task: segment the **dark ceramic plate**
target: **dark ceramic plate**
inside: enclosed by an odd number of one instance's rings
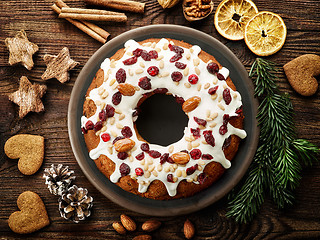
[[[172,216],[190,213],[206,207],[220,199],[224,196],[238,183],[245,173],[251,163],[257,147],[259,131],[257,125],[256,116],[258,103],[254,96],[254,92],[252,83],[248,77],[247,71],[235,55],[225,46],[214,38],[204,33],[194,29],[176,25],[167,25],[155,25],[138,28],[124,33],[113,39],[104,45],[91,57],[83,68],[78,77],[73,88],[69,104],[68,115],[68,130],[71,144],[75,157],[83,172],[94,186],[103,194],[114,202],[130,210],[149,215],[158,216]],[[89,158],[88,153],[80,127],[80,119],[82,115],[82,108],[86,92],[101,63],[106,57],[110,57],[119,49],[123,48],[125,42],[130,39],[134,39],[138,41],[150,38],[164,38],[162,37],[181,40],[194,45],[198,45],[205,51],[212,55],[224,66],[230,70],[230,76],[236,86],[237,90],[241,93],[244,107],[244,127],[248,136],[242,141],[237,154],[235,158],[232,162],[232,167],[226,171],[222,177],[210,187],[194,196],[182,199],[165,201],[153,200],[140,197],[125,191],[109,181],[97,168],[93,160]]]

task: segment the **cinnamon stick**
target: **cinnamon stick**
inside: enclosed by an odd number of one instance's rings
[[[98,34],[98,33],[94,31],[90,28],[82,23],[76,20],[70,19],[65,19],[75,26],[93,38],[100,42],[104,44],[106,41],[107,40]],[[61,9],[55,4],[51,6],[52,10],[53,10],[58,14],[62,13],[61,12]]]
[[[139,13],[144,13],[145,3],[142,3],[130,0],[85,0],[86,3],[92,5],[114,8],[119,10],[126,11],[134,12]]]
[[[69,22],[76,26],[74,23],[75,23],[80,26],[78,23],[85,25],[84,27],[87,27],[93,31],[94,32],[95,32],[103,38],[105,39],[103,43],[105,43],[110,35],[108,32],[94,24],[86,21],[80,21],[69,19],[69,20],[67,19]],[[59,12],[56,13],[60,14],[61,13],[61,9],[64,7],[65,8],[69,8],[69,6],[61,0],[56,0],[55,3],[58,8],[59,8]],[[81,29],[82,27],[81,25],[81,28],[78,27],[81,30],[85,32],[89,35],[99,41],[101,42],[101,39],[99,40],[94,37],[96,35],[90,32],[89,30],[90,34]],[[94,36],[92,36],[90,35],[91,34]],[[87,28],[84,28],[85,29]]]
[[[84,20],[101,21],[106,21],[121,22],[125,22],[127,21],[127,17],[124,15],[125,16],[119,15],[105,15],[91,14],[87,14],[69,13],[60,13],[59,16],[59,18],[67,18],[80,20]]]
[[[123,13],[111,11],[102,10],[94,9],[90,9],[76,8],[66,7],[62,7],[61,10],[62,13],[71,13],[86,14],[90,14],[107,15],[118,15],[125,16],[125,14]]]

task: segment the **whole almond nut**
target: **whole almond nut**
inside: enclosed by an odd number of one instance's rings
[[[135,231],[136,229],[136,223],[128,216],[124,214],[123,213],[120,217],[121,222],[125,229],[129,231]]]
[[[123,235],[126,234],[126,231],[122,224],[119,222],[114,222],[112,225],[112,226],[118,233]]]
[[[188,220],[190,219],[187,219],[184,224],[184,234],[187,239],[191,239],[194,235],[195,234],[195,230],[194,225]]]
[[[192,97],[188,99],[184,102],[182,106],[182,110],[186,113],[193,111],[196,107],[197,108],[201,101],[201,98],[197,96],[193,96],[195,97]]]
[[[172,153],[171,158],[175,163],[183,165],[184,164],[188,163],[190,159],[190,157],[188,153],[182,152],[178,152],[173,154]]]
[[[153,238],[149,235],[139,235],[135,237],[134,236],[133,240],[150,240]]]
[[[156,220],[149,220],[145,222],[144,222],[142,226],[142,230],[145,231],[149,232],[153,231],[157,229],[161,226],[161,222]]]
[[[122,83],[117,86],[117,87],[120,93],[125,96],[133,96],[135,93],[135,87],[133,85],[126,83]]]
[[[123,138],[125,139],[121,139],[117,141],[116,142],[114,145],[116,151],[119,152],[126,152],[130,150],[135,146],[135,142],[132,140],[128,138]]]

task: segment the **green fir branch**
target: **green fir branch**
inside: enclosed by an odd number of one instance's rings
[[[240,186],[237,186],[229,197],[229,210],[227,214],[228,217],[234,217],[237,222],[246,223],[252,220],[259,210],[265,198],[265,193],[269,193],[270,196],[280,209],[288,205],[292,205],[294,201],[294,190],[298,185],[301,178],[301,174],[302,164],[309,166],[318,161],[317,156],[320,151],[318,147],[304,139],[296,139],[293,117],[293,108],[288,94],[281,94],[275,82],[276,78],[276,69],[274,63],[257,57],[251,68],[249,75],[252,79],[255,85],[255,95],[262,98],[258,111],[257,117],[260,128],[259,146],[254,157],[253,161]]]

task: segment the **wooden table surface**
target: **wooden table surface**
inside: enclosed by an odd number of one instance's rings
[[[111,226],[114,221],[118,221],[120,214],[125,213],[133,217],[141,229],[141,224],[150,217],[127,210],[105,198],[86,178],[78,165],[71,149],[67,128],[67,111],[71,90],[81,69],[93,53],[102,45],[62,19],[58,19],[56,14],[49,8],[53,1],[47,0],[8,0],[0,2],[0,151],[0,239],[13,239],[25,237],[12,232],[8,226],[7,220],[11,213],[17,210],[16,199],[23,191],[30,190],[39,194],[46,205],[51,224],[39,231],[25,236],[30,238],[65,239],[131,239],[135,236],[141,234],[140,230],[122,237],[116,233]],[[320,239],[320,165],[303,169],[301,183],[296,192],[296,202],[290,209],[279,210],[268,197],[258,214],[250,224],[238,224],[233,220],[225,216],[227,209],[226,198],[198,212],[185,216],[156,218],[163,223],[162,228],[151,234],[154,239],[184,239],[182,228],[185,219],[189,218],[196,226],[196,239]],[[320,54],[320,0],[256,0],[255,2],[259,10],[271,11],[280,14],[285,21],[288,31],[286,42],[281,51],[267,58],[276,62],[280,69],[287,62],[300,55],[309,53]],[[178,24],[200,30],[216,38],[226,45],[238,57],[248,70],[256,57],[246,46],[244,41],[230,41],[219,35],[213,24],[213,15],[201,22],[189,23],[184,19],[181,6],[163,10],[156,0],[139,0],[146,3],[146,11],[144,15],[128,13],[128,22],[124,24],[99,23],[99,25],[111,33],[111,39],[131,29],[152,24]],[[49,90],[43,98],[45,113],[30,113],[23,119],[18,119],[18,107],[8,100],[7,95],[17,90],[19,77],[26,76],[33,82],[42,82],[40,78],[46,67],[42,58],[46,54],[57,54],[64,46],[68,47],[73,59],[80,62],[80,66],[71,72],[71,80],[63,85],[54,78],[45,82]],[[50,194],[42,177],[44,168],[57,163],[67,164],[77,177],[75,184],[87,188],[94,200],[93,215],[88,219],[78,224],[67,221],[60,217],[56,196]],[[24,176],[17,170],[17,161],[8,159],[3,150],[4,143],[10,137],[18,133],[39,134],[45,137],[45,158],[41,169],[33,176]],[[320,147],[320,127],[319,114],[320,104],[319,91],[312,97],[303,97],[294,92],[288,83],[282,69],[278,74],[278,84],[281,91],[289,93],[293,104],[298,137],[306,139]],[[34,56],[35,66],[30,72],[20,65],[12,66],[8,65],[8,52],[4,42],[5,38],[14,36],[21,28],[26,31],[30,41],[38,44],[39,50]],[[84,0],[70,0],[65,3],[75,7],[85,7]],[[215,6],[221,1],[214,0]]]

